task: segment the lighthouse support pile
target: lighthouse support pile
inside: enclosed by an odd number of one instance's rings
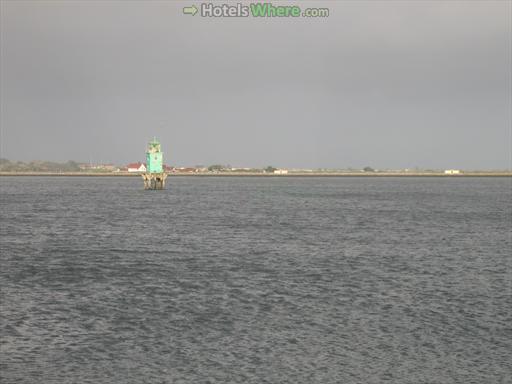
[[[155,139],[148,144],[148,149],[146,153],[146,173],[143,173],[142,176],[144,183],[144,189],[149,190],[160,190],[165,188],[165,182],[167,175],[163,169],[163,155],[160,144],[156,139]]]

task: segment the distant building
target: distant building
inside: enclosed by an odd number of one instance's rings
[[[136,162],[138,163],[132,163],[127,165],[127,171],[130,172],[146,172],[146,167],[144,163]]]
[[[460,174],[461,172],[460,170],[454,169],[448,169],[443,172],[446,174]]]
[[[104,172],[108,171],[112,172],[117,171],[119,171],[118,167],[112,164],[93,164],[81,163],[83,164],[79,164],[80,170],[87,171],[104,171]]]
[[[245,172],[252,171],[255,169],[248,167],[233,167],[229,170],[236,172],[241,172],[239,171]]]
[[[284,169],[275,169],[273,173],[276,174],[281,175],[288,174],[288,170]]]
[[[198,172],[196,168],[190,167],[179,167],[181,168],[176,168],[176,171],[182,173],[194,173]]]
[[[118,171],[118,169],[115,165],[111,164],[103,164],[98,166],[98,169],[101,169],[107,171]]]

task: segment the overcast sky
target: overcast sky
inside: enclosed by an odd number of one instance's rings
[[[276,2],[272,3],[330,8],[329,18],[207,18],[182,14],[182,7],[201,2],[153,1],[1,1],[1,157],[13,160],[75,160],[123,164],[144,159],[145,143],[155,135],[162,143],[166,163],[173,165],[228,164],[235,166],[327,167],[428,168],[495,169],[511,168],[512,125],[511,90],[512,1],[354,1]]]

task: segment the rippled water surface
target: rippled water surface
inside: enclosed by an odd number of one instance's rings
[[[224,383],[512,383],[512,226],[511,179],[501,178],[225,178],[171,177],[166,191],[143,191],[140,178],[46,177],[4,177],[0,179],[1,202],[1,326],[0,375],[4,383]]]

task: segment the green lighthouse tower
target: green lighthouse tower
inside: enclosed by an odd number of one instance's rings
[[[163,173],[163,154],[161,151],[161,146],[159,142],[154,138],[148,145],[148,149],[146,153],[146,168],[148,173]]]
[[[163,189],[165,186],[165,182],[167,175],[163,169],[163,154],[161,150],[161,146],[159,142],[155,138],[150,142],[148,144],[148,148],[146,152],[146,173],[142,174],[144,182],[144,188],[153,190],[158,189]]]

